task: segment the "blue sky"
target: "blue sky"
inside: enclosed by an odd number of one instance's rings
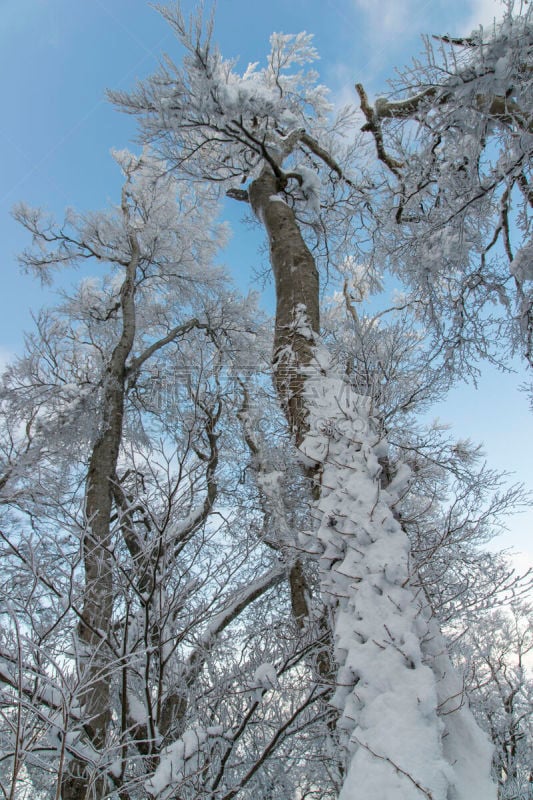
[[[15,254],[30,242],[9,216],[10,208],[19,200],[47,208],[60,216],[68,205],[80,209],[101,208],[117,200],[122,177],[109,155],[110,149],[128,147],[135,134],[135,121],[115,111],[105,100],[105,88],[128,88],[155,69],[163,51],[179,59],[179,52],[169,27],[145,0],[0,0],[0,83],[3,111],[0,123],[0,361],[22,348],[22,331],[31,327],[30,311],[51,300],[49,292],[18,272]],[[258,2],[247,0],[218,0],[215,37],[225,55],[238,57],[242,66],[265,56],[271,31],[314,33],[322,81],[332,87],[336,101],[355,101],[353,82],[362,82],[371,94],[383,90],[386,78],[421,50],[421,33],[467,33],[480,23],[487,25],[502,12],[499,0],[302,0]],[[503,376],[487,369],[476,392],[472,387],[458,389],[436,413],[453,424],[458,436],[483,441],[492,466],[510,471],[533,488],[529,441],[533,441],[533,421],[525,395],[516,391],[525,375]],[[251,266],[260,264],[256,243],[235,237],[227,254],[243,288],[252,280]],[[529,514],[515,520],[506,543],[533,554],[529,537],[533,516]],[[193,0],[183,0],[184,11],[193,10]]]

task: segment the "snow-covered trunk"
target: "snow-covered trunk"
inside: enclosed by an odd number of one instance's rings
[[[135,278],[138,262],[138,245],[132,235],[132,255],[121,290],[122,329],[107,366],[104,378],[104,389],[102,401],[100,434],[92,449],[86,480],[86,530],[83,541],[84,586],[83,605],[78,631],[81,691],[79,700],[83,710],[84,728],[96,756],[105,747],[108,725],[111,717],[110,700],[110,657],[109,642],[113,605],[113,560],[110,537],[113,500],[113,487],[122,434],[126,376],[126,362],[132,348],[135,334]],[[94,795],[100,797],[105,795],[105,778],[91,775],[86,761],[74,757],[69,763],[61,785],[62,800],[77,800]]]
[[[312,359],[314,344],[314,336],[319,330],[319,282],[318,273],[314,259],[303,239],[293,211],[278,194],[280,188],[278,180],[269,167],[265,167],[260,175],[251,185],[248,193],[252,209],[267,231],[269,239],[271,263],[275,280],[276,292],[276,320],[274,342],[274,376],[277,390],[296,442],[300,443],[305,431],[305,409],[303,403],[304,366],[308,365]]]
[[[254,212],[267,231],[277,294],[274,369],[276,386],[292,432],[301,451],[319,483],[314,513],[318,528],[302,534],[302,547],[320,560],[322,599],[330,604],[335,622],[334,636],[338,686],[333,701],[340,713],[339,728],[344,731],[349,760],[340,800],[468,800],[487,800],[497,795],[490,778],[490,747],[464,704],[444,649],[443,641],[423,593],[410,584],[409,539],[392,512],[394,483],[387,492],[381,488],[379,459],[387,453],[375,432],[367,398],[353,393],[345,379],[330,367],[328,355],[318,343],[319,327],[318,277],[315,262],[303,239],[293,211],[276,194],[279,189],[275,175],[266,167],[250,188],[249,195]]]
[[[369,399],[352,393],[342,377],[320,375],[318,368],[305,385],[309,431],[300,449],[321,465],[321,493],[316,505],[319,529],[302,535],[302,544],[320,557],[323,596],[329,599],[335,614],[335,655],[339,667],[337,691],[332,701],[340,711],[339,727],[346,732],[346,745],[350,754],[341,800],[390,800],[412,800],[424,796],[433,800],[486,800],[497,795],[490,777],[491,748],[465,704],[462,687],[447,656],[444,643],[423,591],[412,586],[408,537],[390,509],[396,498],[394,480],[388,491],[381,488],[379,456],[385,453],[383,442],[379,441],[368,409]],[[323,371],[326,356],[320,358]]]
[[[315,262],[301,235],[294,213],[278,194],[280,189],[279,180],[266,165],[248,190],[249,201],[255,214],[265,227],[269,237],[270,257],[276,288],[276,316],[273,361],[276,388],[291,431],[297,443],[301,442],[306,430],[306,415],[303,399],[303,390],[305,378],[303,367],[309,365],[313,357],[314,335],[319,329],[319,279]],[[300,628],[309,617],[308,588],[301,562],[297,559],[289,572],[292,612]],[[323,664],[319,668],[323,673],[328,667]]]

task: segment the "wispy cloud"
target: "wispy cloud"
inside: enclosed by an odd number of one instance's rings
[[[351,0],[350,7],[359,44],[352,56],[352,68],[356,68],[363,81],[370,85],[383,85],[387,76],[391,76],[395,66],[401,67],[421,51],[421,34],[440,34],[465,35],[481,25],[489,30],[495,19],[501,19],[504,12],[504,0]]]
[[[400,35],[412,27],[412,13],[420,4],[420,0],[404,0],[400,2],[396,0],[381,0],[377,2],[373,0],[353,0],[356,10],[366,18],[366,23],[372,31],[375,39],[381,41]]]
[[[442,13],[441,0],[372,0],[351,0],[351,7],[354,14],[357,37],[362,45],[358,52],[358,74],[362,82],[370,87],[374,85],[383,87],[385,80],[392,75],[395,66],[402,67],[414,55],[418,53],[421,47],[420,34],[432,32],[432,28],[439,30]]]
[[[502,0],[471,0],[466,5],[467,16],[461,24],[459,33],[468,34],[473,30],[479,28],[480,24],[484,28],[489,28],[493,24],[495,19],[498,20],[503,16],[504,10],[504,6]]]
[[[356,0],[352,0],[351,4],[360,24],[365,28],[365,34],[371,37],[374,45],[391,45],[398,49],[413,36],[417,36],[421,33],[438,32],[441,26],[456,34],[464,34],[481,25],[487,27],[503,16],[505,4],[503,0],[436,0]]]

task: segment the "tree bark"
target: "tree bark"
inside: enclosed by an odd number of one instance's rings
[[[85,580],[82,615],[78,628],[82,688],[79,697],[85,719],[84,730],[97,753],[105,747],[108,726],[111,717],[110,700],[110,656],[108,645],[113,609],[113,584],[111,544],[111,519],[114,493],[113,488],[122,434],[126,378],[126,363],[134,342],[135,330],[135,279],[139,256],[138,243],[132,234],[130,241],[132,255],[121,289],[122,328],[120,337],[113,351],[106,370],[102,403],[101,429],[90,456],[86,482],[86,529],[83,541],[83,557]],[[92,785],[98,798],[105,793],[105,776],[91,776],[87,763],[75,757],[70,762],[62,781],[61,792],[62,800],[81,800],[89,795]]]
[[[297,444],[301,443],[306,431],[306,414],[302,396],[306,367],[310,364],[320,326],[319,309],[319,279],[315,261],[303,238],[293,210],[286,204],[278,193],[281,188],[279,180],[266,165],[259,176],[249,187],[249,198],[254,213],[264,226],[269,239],[271,264],[275,280],[276,294],[276,312],[273,361],[276,388]]]

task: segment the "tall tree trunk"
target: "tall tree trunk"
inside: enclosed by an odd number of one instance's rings
[[[267,165],[248,191],[252,208],[268,234],[277,298],[274,359],[274,376],[279,397],[298,447],[320,481],[314,508],[319,528],[301,536],[310,553],[320,552],[321,588],[334,613],[338,687],[333,700],[340,713],[339,727],[344,730],[349,762],[340,800],[475,800],[487,800],[497,795],[490,778],[490,747],[463,702],[460,689],[450,676],[452,669],[443,650],[444,644],[422,591],[410,585],[409,539],[391,510],[395,498],[380,486],[380,466],[377,453],[383,450],[370,416],[368,398],[353,393],[343,377],[328,365],[328,355],[319,344],[319,290],[317,269],[291,208],[278,195],[279,181]],[[302,584],[300,570],[293,581]]]
[[[130,241],[132,255],[120,293],[122,320],[121,334],[109,360],[104,378],[100,431],[91,453],[86,482],[86,529],[83,541],[83,557],[85,580],[82,612],[78,632],[82,689],[79,696],[85,722],[84,728],[95,754],[101,753],[106,744],[107,730],[111,715],[110,700],[110,669],[114,668],[110,661],[109,642],[113,605],[113,583],[110,523],[113,503],[113,487],[122,434],[126,376],[126,363],[132,349],[135,333],[135,279],[139,256],[139,247],[133,234]],[[75,757],[69,763],[61,785],[62,800],[80,800],[94,796],[99,798],[105,796],[106,777],[92,774],[85,760]]]
[[[260,175],[251,185],[248,192],[252,209],[267,231],[269,239],[271,263],[275,280],[276,292],[276,318],[274,342],[274,374],[277,391],[296,442],[300,445],[306,430],[303,386],[305,379],[305,369],[312,361],[319,328],[319,278],[315,262],[303,239],[293,211],[277,194],[280,188],[278,180],[269,167],[265,167]]]

